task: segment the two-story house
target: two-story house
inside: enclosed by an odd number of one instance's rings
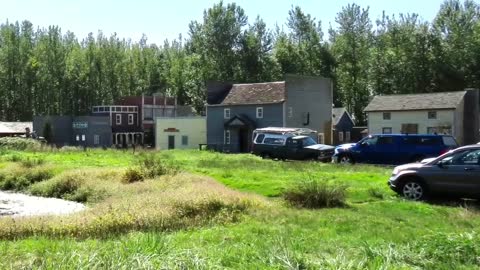
[[[464,91],[399,95],[375,96],[368,106],[363,110],[367,113],[368,123],[368,130],[370,134],[388,134],[392,133],[415,134],[446,134],[453,135],[461,145],[476,143],[480,140],[479,135],[479,92],[475,89],[468,89]]]
[[[207,114],[207,143],[211,148],[232,152],[250,152],[252,141],[252,133],[254,129],[268,127],[288,127],[309,128],[318,132],[320,143],[331,143],[332,105],[332,82],[328,78],[292,75],[286,75],[284,81],[274,82],[245,84],[211,83],[207,87],[208,93],[206,110]]]

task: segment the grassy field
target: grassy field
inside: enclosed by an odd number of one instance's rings
[[[282,162],[262,159],[249,155],[232,155],[194,151],[167,151],[155,154],[160,161],[175,168],[177,172],[135,183],[122,182],[122,176],[128,167],[133,167],[144,154],[109,150],[72,151],[68,152],[3,150],[0,159],[0,186],[25,192],[86,202],[89,210],[66,217],[46,218],[0,219],[0,269],[478,269],[480,265],[480,237],[478,233],[480,218],[477,204],[473,202],[426,203],[406,201],[397,196],[385,186],[392,169],[372,166],[341,166],[310,162]],[[346,206],[339,208],[328,208],[313,210],[295,208],[288,205],[280,195],[304,180],[314,180],[347,186]]]

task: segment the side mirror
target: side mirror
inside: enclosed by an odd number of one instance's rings
[[[444,168],[446,164],[447,166],[448,162],[443,161],[445,160],[441,160],[437,162],[436,165],[441,168]]]
[[[365,147],[369,145],[368,144],[367,142],[361,142],[360,145],[361,147]]]

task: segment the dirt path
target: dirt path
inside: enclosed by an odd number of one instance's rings
[[[31,196],[23,194],[0,191],[0,216],[22,216],[45,215],[62,215],[77,212],[86,208],[83,204],[63,200],[54,198],[47,198]]]

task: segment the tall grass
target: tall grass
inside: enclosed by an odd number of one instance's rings
[[[299,182],[299,183],[283,193],[283,196],[286,201],[292,205],[298,207],[316,209],[314,208],[335,207],[345,206],[347,185],[318,180],[310,179]]]

